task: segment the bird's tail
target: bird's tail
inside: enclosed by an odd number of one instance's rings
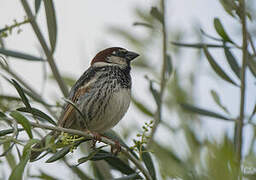
[[[53,137],[54,141],[60,134],[59,132],[53,131],[49,133],[44,137],[43,137],[41,141],[35,144],[32,148],[33,149],[35,149],[31,151],[30,159],[30,163],[31,162],[35,161],[38,157],[44,150],[39,150],[41,149],[44,147],[45,147],[46,139],[47,136],[51,136],[52,139]],[[36,150],[37,148],[38,150]]]

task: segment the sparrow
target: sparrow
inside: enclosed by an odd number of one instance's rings
[[[129,107],[131,99],[131,87],[132,83],[130,73],[131,69],[130,62],[140,55],[120,47],[112,47],[103,50],[96,54],[96,55],[92,60],[89,67],[82,75],[71,89],[69,94],[68,99],[74,103],[81,113],[71,104],[69,102],[65,105],[57,124],[60,127],[73,129],[101,134],[112,128],[123,118]],[[30,160],[33,161],[41,154],[41,151],[33,151],[32,149]],[[44,147],[45,142],[45,138],[43,138],[40,143],[36,144],[33,148],[38,149]],[[60,134],[55,132],[49,133],[56,138]]]

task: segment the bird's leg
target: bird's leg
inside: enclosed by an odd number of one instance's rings
[[[118,140],[114,140],[109,137],[102,135],[97,132],[88,131],[88,133],[92,134],[93,136],[92,140],[92,144],[91,148],[93,148],[93,150],[96,146],[97,141],[99,141],[99,143],[102,139],[102,137],[104,137],[110,140],[114,141],[115,144],[114,145],[110,145],[111,147],[111,153],[115,155],[117,155],[121,150],[121,146]]]
[[[120,151],[121,153],[121,146],[119,142],[120,141],[114,140],[115,144],[113,145],[111,145],[111,153],[115,155],[117,155]]]
[[[89,133],[93,135],[92,142],[92,147],[90,147],[94,149],[96,146],[97,141],[101,142],[99,141],[103,140],[101,139],[102,135],[96,132],[87,131],[89,132]]]

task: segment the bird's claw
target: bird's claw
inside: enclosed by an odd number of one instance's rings
[[[120,141],[113,141],[116,143],[113,145],[111,145],[111,153],[115,155],[117,155],[120,151],[121,153],[121,146],[119,142]]]
[[[91,133],[93,136],[92,140],[92,144],[91,148],[95,149],[97,141],[99,142],[103,139],[102,138],[101,139],[102,135],[96,132],[88,132]]]

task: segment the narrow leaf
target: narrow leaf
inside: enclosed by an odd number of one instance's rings
[[[0,95],[0,99],[4,99],[10,101],[21,101],[21,98],[13,96],[4,95]]]
[[[17,163],[16,164],[16,160],[11,150],[9,151],[10,145],[11,147],[11,142],[7,142],[3,144],[3,146],[4,152],[8,151],[8,153],[5,154],[5,157],[8,163],[8,164],[12,170],[14,169]]]
[[[60,180],[50,175],[48,174],[50,173],[46,173],[41,170],[40,171],[40,175],[30,175],[30,177],[38,179],[47,180]]]
[[[256,62],[252,56],[249,56],[247,63],[251,72],[254,76],[255,78],[256,76]]]
[[[27,108],[31,110],[31,107],[27,98],[24,93],[24,91],[22,87],[20,86],[16,80],[12,79],[12,83],[16,89],[20,96],[23,102]]]
[[[6,130],[1,130],[0,133],[0,137],[5,135],[10,134],[14,132],[14,129],[4,129]],[[18,128],[18,131],[22,131],[25,129],[21,128]]]
[[[78,141],[76,142],[72,145],[65,146],[65,147],[58,151],[45,162],[47,163],[51,163],[58,160],[62,158],[67,154],[69,153],[72,147],[76,147],[77,146],[83,142],[88,141],[86,140],[80,140],[82,141]]]
[[[150,110],[143,104],[134,98],[132,96],[132,99],[131,99],[135,106],[142,112],[146,115],[150,116],[151,117],[155,116],[154,115],[152,111]]]
[[[205,48],[203,47],[212,48],[221,48],[225,47],[223,45],[213,44],[197,43],[185,43],[175,42],[171,42],[173,45],[178,46],[184,47],[197,48]]]
[[[55,121],[49,116],[40,110],[35,108],[27,109],[29,108],[19,108],[16,110],[23,112],[32,113],[34,115],[39,117],[43,119],[56,126],[57,125]],[[32,112],[31,111],[32,109]]]
[[[133,26],[143,26],[149,28],[153,28],[153,26],[147,23],[141,22],[135,22],[134,21]]]
[[[148,170],[148,171],[150,174],[153,180],[156,180],[156,174],[153,162],[150,154],[143,145],[142,148],[142,152],[143,150],[142,155],[142,159],[145,164],[145,165]]]
[[[112,155],[112,154],[102,150],[101,150],[92,158],[91,159],[92,161],[103,160],[104,160],[113,168],[127,175],[133,174],[136,173],[133,169],[120,159],[116,156]]]
[[[217,92],[213,90],[211,90],[211,94],[215,102],[222,110],[228,114],[230,114],[226,107],[222,105],[220,98]]]
[[[20,113],[16,111],[11,112],[10,114],[18,123],[22,125],[25,130],[30,138],[31,138],[32,140],[33,136],[31,129],[31,126],[28,119]]]
[[[51,46],[51,52],[53,53],[55,49],[56,45],[57,33],[57,27],[55,11],[54,6],[53,0],[44,0],[45,10],[47,22],[48,32],[50,42]]]
[[[151,15],[161,23],[163,23],[163,14],[156,8],[158,7],[152,7],[150,13]]]
[[[160,104],[160,100],[161,102],[159,92],[153,87],[153,83],[150,79],[150,90],[154,98],[157,105],[159,106]]]
[[[27,153],[23,156],[22,157],[22,158],[18,165],[15,167],[11,174],[9,178],[9,180],[20,180],[24,179],[22,178],[25,167],[29,159],[29,155],[31,154]]]
[[[82,180],[94,180],[91,178],[86,174],[85,173],[84,169],[81,169],[76,166],[70,165],[64,160],[65,164],[69,167],[67,168],[71,168],[70,169],[73,173],[74,174],[78,175],[76,176],[78,177]]]
[[[254,108],[249,118],[249,122],[251,120],[256,113],[256,105],[255,103]]]
[[[227,41],[233,43],[233,42],[229,37],[226,32],[220,20],[218,19],[220,18],[214,18],[214,26],[217,33],[222,37],[224,41]]]
[[[104,147],[106,147],[106,145],[102,146],[91,152],[88,156],[78,159],[78,165],[79,165],[86,162],[91,159]]]
[[[233,121],[233,120],[229,118],[214,112],[200,108],[197,107],[192,105],[186,104],[180,104],[182,108],[192,113],[195,113],[200,115],[207,116],[211,117],[225,120],[229,121]]]
[[[0,49],[0,54],[3,54],[7,56],[18,58],[27,60],[32,61],[45,61],[44,59],[37,57],[36,57],[32,55],[27,54],[22,52],[14,51],[1,48]]]
[[[232,83],[233,85],[238,86],[232,79],[228,76],[216,62],[206,47],[204,47],[204,52],[206,56],[208,61],[213,69],[222,79],[227,81],[228,82]]]
[[[40,8],[42,0],[35,0],[35,13],[37,14]]]
[[[51,163],[58,160],[62,158],[67,154],[70,152],[71,147],[69,146],[67,146],[58,151],[45,162],[47,163]]]
[[[6,115],[4,113],[0,111],[0,117],[6,117]]]
[[[231,68],[238,78],[240,79],[241,69],[238,64],[237,61],[229,49],[230,48],[224,47],[224,50],[226,58]]]
[[[166,62],[167,60],[166,65],[166,69],[165,70],[167,78],[169,78],[173,70],[172,62],[171,57],[171,56],[167,54],[166,57]]]
[[[143,179],[137,174],[139,173],[136,173],[122,177],[113,179],[114,180],[134,180]]]
[[[11,174],[9,178],[9,180],[22,180],[23,173],[26,165],[29,159],[31,152],[31,146],[36,143],[38,142],[38,140],[32,139],[26,144],[26,145],[23,150],[23,154],[21,158],[21,160],[14,169]]]

